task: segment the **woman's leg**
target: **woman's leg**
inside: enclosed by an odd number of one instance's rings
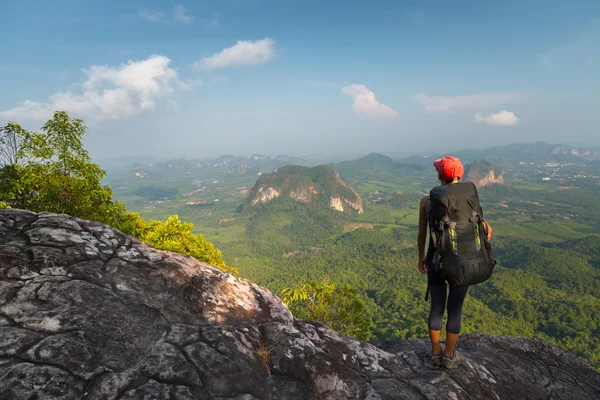
[[[444,353],[445,356],[450,357],[454,354],[454,348],[458,340],[461,326],[462,312],[463,303],[468,290],[468,286],[450,286],[447,309],[448,313],[448,318],[446,326],[446,343]]]
[[[428,323],[429,325],[429,332],[432,348],[432,354],[436,355],[441,353],[440,342],[440,336],[441,332],[443,315],[445,311],[446,299],[446,284],[436,285],[430,284],[429,288],[431,300],[431,306]]]

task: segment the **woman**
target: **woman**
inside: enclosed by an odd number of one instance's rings
[[[431,298],[431,306],[428,323],[432,350],[432,363],[437,366],[442,365],[447,368],[452,368],[457,364],[461,357],[460,353],[454,350],[458,339],[461,325],[462,308],[468,289],[468,285],[451,285],[447,294],[447,282],[437,274],[432,267],[433,263],[434,251],[432,240],[430,239],[427,254],[425,256],[425,243],[429,224],[428,217],[429,195],[423,198],[420,203],[418,241],[418,252],[419,256],[418,269],[423,274],[427,274],[428,282],[428,288]],[[438,178],[442,186],[458,184],[464,173],[464,168],[459,158],[449,157],[434,161],[434,166],[438,172]],[[444,350],[441,349],[440,342],[442,319],[447,304],[448,317],[446,327],[446,341]],[[483,222],[487,230],[487,238],[491,240],[492,230],[487,223]]]

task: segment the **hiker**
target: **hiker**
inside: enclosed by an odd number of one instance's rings
[[[427,274],[428,284],[426,298],[431,295],[431,307],[428,321],[432,352],[432,365],[453,368],[461,358],[460,353],[454,349],[459,336],[463,303],[470,285],[482,282],[489,278],[495,264],[489,243],[492,233],[491,227],[484,221],[475,184],[468,182],[459,182],[464,174],[464,168],[459,158],[449,156],[434,162],[441,185],[431,190],[430,194],[424,197],[420,203],[418,240],[419,270],[422,274]],[[446,328],[446,342],[443,351],[440,345],[442,321],[446,305],[448,313]],[[428,227],[430,234],[429,247],[425,254],[425,244]]]

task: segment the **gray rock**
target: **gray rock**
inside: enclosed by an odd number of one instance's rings
[[[587,364],[540,339],[511,338],[476,334],[462,336],[459,346],[465,357],[458,369],[447,371],[431,366],[427,341],[376,342],[366,343],[340,336],[319,322],[295,321],[286,307],[269,291],[191,258],[151,248],[107,226],[62,215],[0,209],[0,399],[236,399],[240,400],[351,399],[600,399],[600,375]]]

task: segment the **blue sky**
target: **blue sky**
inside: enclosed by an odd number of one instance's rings
[[[20,0],[2,2],[0,82],[0,120],[13,120],[37,130],[56,108],[84,119],[89,128],[86,143],[94,157],[148,155],[202,157],[223,154],[305,154],[311,151],[361,155],[373,151],[401,154],[460,149],[539,140],[576,145],[600,145],[597,110],[600,105],[600,2],[531,0],[496,2],[474,1],[231,1],[90,1],[58,0],[52,2]]]

